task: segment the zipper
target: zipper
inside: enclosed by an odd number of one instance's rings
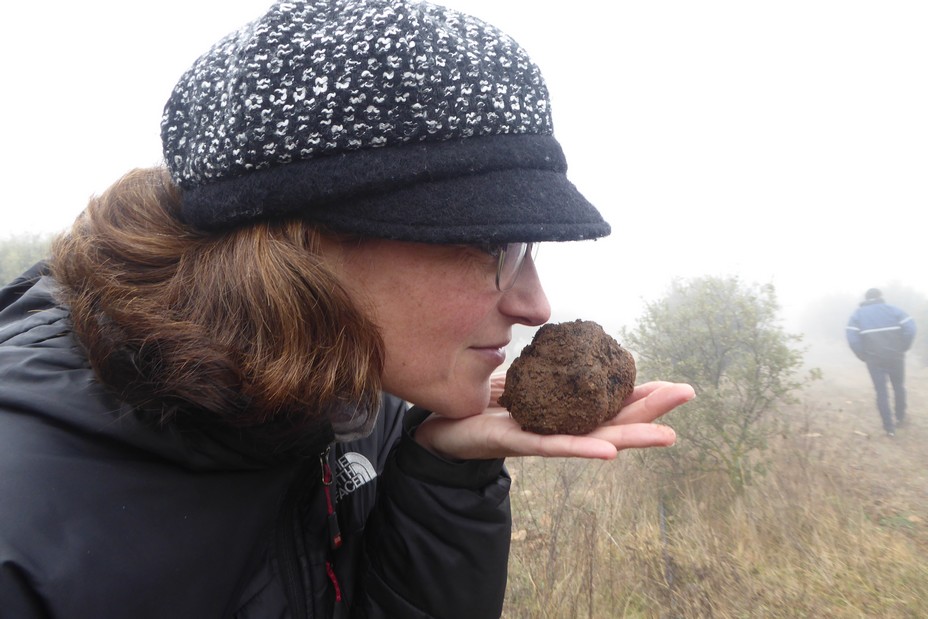
[[[336,509],[336,501],[332,494],[332,487],[335,481],[329,461],[331,453],[331,444],[320,456],[320,466],[322,474],[322,486],[326,504],[330,551],[333,552],[341,548],[342,540]],[[343,598],[341,588],[334,567],[332,553],[325,563],[326,571],[334,592],[334,600],[333,615],[334,619],[339,619],[343,617],[347,617],[348,611],[347,601]]]
[[[342,539],[335,506],[331,490],[334,483],[334,479],[329,461],[331,445],[320,456],[320,466],[322,473],[322,485],[324,493],[327,511],[327,522],[329,534],[330,550],[336,550],[342,546]]]
[[[338,521],[335,497],[332,492],[335,481],[329,461],[331,450],[330,444],[319,456],[318,468],[312,461],[299,469],[285,496],[278,521],[276,542],[282,582],[290,611],[293,619],[310,619],[311,613],[299,551],[305,548],[304,524],[301,511],[308,489],[316,486],[307,483],[315,473],[321,475],[321,485],[325,500],[326,520],[328,530],[329,552],[337,550],[343,543]],[[341,589],[331,557],[325,562],[326,573],[334,594],[333,617],[339,618],[348,616],[348,606],[342,595]]]

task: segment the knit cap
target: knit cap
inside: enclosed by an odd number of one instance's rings
[[[165,107],[162,123],[164,157],[173,179],[183,190],[182,216],[191,226],[214,231],[261,219],[300,217],[343,232],[409,241],[439,243],[580,240],[608,235],[611,228],[566,177],[566,159],[553,134],[549,95],[539,69],[512,38],[477,18],[443,7],[413,0],[309,0],[276,2],[265,15],[219,41],[181,77]]]

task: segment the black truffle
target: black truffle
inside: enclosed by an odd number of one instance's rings
[[[618,414],[624,401],[632,393],[636,377],[634,357],[594,322],[577,320],[572,322],[543,325],[536,333],[530,345],[526,346],[508,369],[505,388],[498,401],[525,430],[541,434],[586,434]]]

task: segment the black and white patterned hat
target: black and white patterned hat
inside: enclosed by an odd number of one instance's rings
[[[258,219],[299,216],[348,233],[433,243],[575,240],[609,235],[609,225],[568,180],[562,149],[553,136],[547,88],[537,67],[517,43],[494,27],[457,11],[415,0],[309,0],[276,2],[264,16],[218,42],[181,77],[164,110],[162,133],[165,161],[183,194],[183,215],[190,224],[203,229],[221,229]]]

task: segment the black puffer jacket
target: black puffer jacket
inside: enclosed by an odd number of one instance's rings
[[[422,450],[403,429],[404,403],[388,395],[371,437],[334,446],[328,459],[336,481],[330,488],[344,542],[338,550],[331,549],[321,461],[276,462],[249,448],[248,437],[228,432],[185,432],[173,426],[154,427],[99,385],[69,329],[68,311],[52,301],[52,281],[36,270],[0,291],[0,617],[175,619],[320,617],[477,618],[499,616],[504,594],[510,530],[508,494],[509,482],[501,461],[445,462]],[[406,414],[408,426],[426,413],[413,410]]]

